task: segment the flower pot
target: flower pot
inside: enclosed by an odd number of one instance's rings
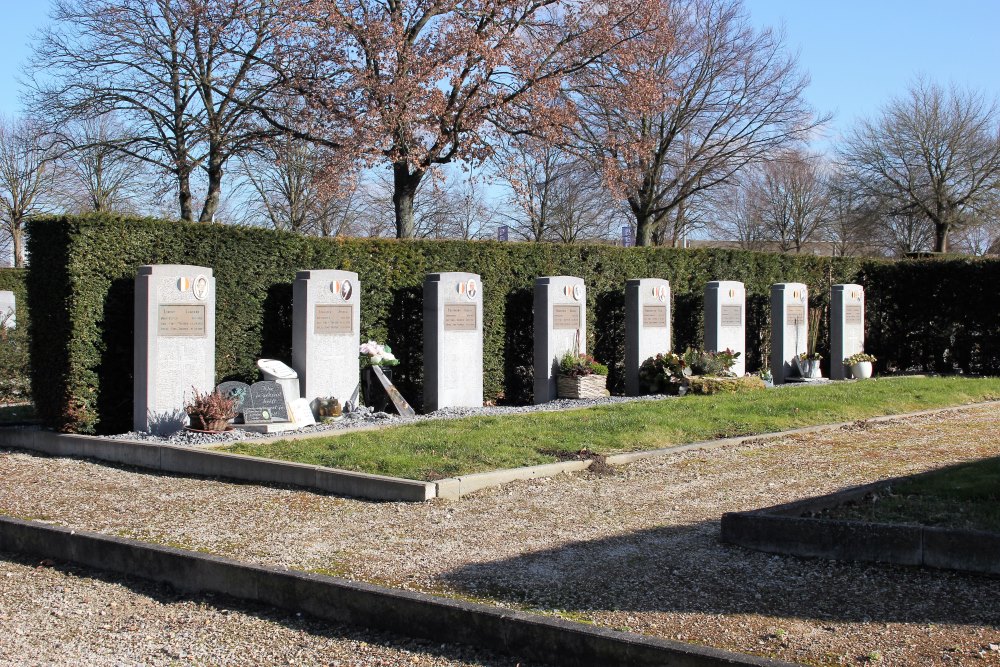
[[[821,378],[822,376],[819,360],[802,359],[796,356],[795,361],[795,365],[799,371],[800,376],[804,378]]]
[[[873,370],[872,363],[868,361],[864,361],[850,366],[850,370],[853,377],[857,379],[867,379],[872,377]]]
[[[392,401],[372,367],[364,368],[363,373],[362,384],[364,404],[377,412],[393,413],[395,408],[391,409]],[[392,382],[392,369],[387,367],[382,367],[382,371],[389,382]]]
[[[593,374],[581,376],[559,376],[557,382],[558,397],[563,398],[578,399],[599,398],[609,395],[606,389],[606,376]]]
[[[228,419],[207,420],[201,415],[189,415],[189,430],[208,432],[224,432],[230,428]]]

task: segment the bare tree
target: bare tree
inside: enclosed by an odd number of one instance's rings
[[[624,72],[616,63],[602,71],[587,70],[572,93],[580,119],[576,127],[575,144],[608,172],[610,181],[627,201],[636,220],[636,240],[639,245],[652,244],[656,228],[668,226],[659,236],[676,245],[684,236],[689,217],[683,209],[685,201],[726,181],[744,167],[772,155],[805,138],[821,121],[810,112],[802,96],[809,79],[799,71],[795,57],[785,51],[782,34],[753,28],[741,0],[679,0],[671,5],[674,45],[651,62],[641,64],[648,80],[662,83],[663,110],[637,113],[618,104],[624,89],[635,86],[635,72]]]
[[[525,240],[539,242],[546,238],[552,223],[551,216],[556,182],[567,161],[567,154],[557,147],[530,137],[520,136],[510,136],[498,144],[492,159],[496,172],[509,188],[506,204],[499,212],[499,216],[508,224],[515,235]]]
[[[799,151],[790,151],[764,166],[756,202],[759,208],[759,214],[770,239],[777,243],[782,252],[801,252],[804,244],[817,239],[825,226],[827,215],[827,195],[824,179],[819,169],[818,158]]]
[[[853,180],[840,172],[835,172],[827,181],[828,218],[825,227],[826,237],[832,246],[834,255],[843,257],[875,254],[876,223],[878,219],[877,202],[859,190]]]
[[[769,241],[768,233],[761,216],[761,168],[753,165],[711,191],[711,210],[714,220],[709,229],[718,238],[726,240],[736,240],[742,249],[761,252],[767,248]]]
[[[225,162],[258,140],[262,130],[248,109],[269,93],[271,80],[261,74],[267,52],[282,29],[277,25],[283,15],[281,2],[249,3],[236,0],[54,0],[51,26],[41,31],[28,67],[32,104],[57,124],[118,112],[134,134],[120,148],[174,176],[181,219],[196,219],[192,180],[200,168],[206,176],[206,193],[198,220],[210,221],[218,208]]]
[[[29,217],[47,211],[47,198],[54,194],[54,176],[52,142],[47,133],[39,124],[23,119],[14,120],[0,118],[0,217],[4,233],[9,243],[14,267],[25,266],[24,243],[24,226]]]
[[[861,122],[848,138],[841,151],[841,159],[859,183],[882,202],[882,208],[894,216],[923,217],[934,226],[934,251],[947,252],[949,233],[973,219],[992,216],[997,207],[1000,193],[1000,111],[995,100],[988,99],[981,93],[951,88],[947,90],[936,84],[918,79],[905,95],[889,102],[876,119]]]

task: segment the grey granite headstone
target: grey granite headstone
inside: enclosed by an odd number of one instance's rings
[[[192,388],[200,392],[211,391],[215,385],[215,281],[210,268],[184,265],[146,265],[138,269],[135,288],[133,429],[165,435],[178,430],[188,422],[183,405],[191,399]]]
[[[671,347],[671,301],[670,286],[668,280],[652,279],[635,279],[626,281],[625,300],[625,390],[627,395],[634,396],[641,394],[639,378],[639,368],[645,360],[658,354],[669,352]]]
[[[745,288],[743,282],[733,281],[715,281],[707,283],[704,293],[704,349],[711,351],[722,351],[727,349],[741,353],[731,371],[740,377],[745,374],[746,343],[745,328],[746,321]]]
[[[855,284],[838,284],[831,287],[831,313],[830,330],[831,350],[830,371],[832,380],[842,380],[850,377],[850,369],[843,364],[843,359],[864,350],[865,297],[863,287]]]
[[[337,270],[307,270],[298,272],[293,287],[293,343],[292,366],[298,374],[301,395],[312,404],[318,398],[336,397],[342,404],[356,397],[360,383],[360,369],[359,365],[361,285],[357,273]]]
[[[15,294],[11,291],[0,291],[0,326],[11,329],[16,328],[16,299]]]
[[[771,371],[775,385],[784,383],[786,378],[796,376],[797,372],[794,363],[794,358],[799,354],[807,351],[808,313],[808,298],[807,287],[800,283],[784,283],[771,285]]]
[[[456,272],[427,274],[423,287],[423,303],[424,411],[429,412],[447,407],[483,407],[483,291],[479,274]]]
[[[289,421],[289,415],[283,390],[279,383],[272,381],[259,381],[250,386],[247,397],[244,402],[242,407],[244,423],[251,424],[260,423],[283,422]]]
[[[226,381],[218,385],[216,389],[222,396],[235,399],[234,410],[238,417],[242,412],[242,407],[249,395],[250,385],[243,382],[235,381]]]
[[[576,350],[581,354],[586,352],[586,288],[582,278],[566,276],[536,277],[534,288],[534,403],[538,404],[557,399],[558,363],[564,354]]]

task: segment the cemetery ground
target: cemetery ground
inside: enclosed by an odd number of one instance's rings
[[[984,405],[877,423],[860,421],[849,427],[647,459],[607,471],[517,482],[476,493],[459,502],[375,503],[296,490],[154,474],[79,460],[0,451],[0,475],[4,480],[0,513],[223,555],[245,561],[334,574],[346,578],[531,611],[614,628],[810,664],[957,664],[1000,665],[1000,578],[931,569],[807,559],[754,552],[719,542],[720,515],[825,494],[851,486],[1000,456],[1000,405]],[[128,640],[135,656],[151,656],[166,643],[161,633],[131,629],[132,600],[113,608],[96,591],[79,604]],[[35,569],[9,556],[0,565],[20,591],[39,590],[72,572]],[[296,661],[316,665],[313,646],[331,639],[322,626],[278,622],[305,651]],[[5,632],[43,633],[65,620],[20,612],[14,617],[3,601]],[[239,662],[271,639],[247,633],[224,645],[231,662]],[[186,610],[220,619],[217,601],[177,601]],[[14,642],[11,661],[34,659],[30,642]],[[176,629],[179,623],[166,613],[141,626]],[[133,592],[143,605],[160,595],[138,586]],[[807,396],[811,390],[787,390],[787,395]],[[79,582],[63,585],[72,598]]]
[[[392,428],[344,433],[322,437],[261,443],[249,439],[224,448],[233,453],[419,480],[431,481],[452,476],[555,462],[585,452],[601,455],[654,449],[713,439],[769,433],[801,427],[849,421],[981,401],[1000,399],[1000,378],[910,377],[808,386],[787,385],[778,389],[744,394],[701,396],[691,395],[678,399],[613,404],[584,409],[499,416],[473,416],[460,419],[430,420]]]

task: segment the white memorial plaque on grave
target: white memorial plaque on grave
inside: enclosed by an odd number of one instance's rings
[[[643,392],[639,382],[639,368],[646,359],[670,351],[671,329],[671,302],[669,281],[660,279],[638,279],[626,281],[625,296],[625,360],[624,367],[626,395],[638,395]]]
[[[808,296],[807,287],[800,283],[784,283],[771,285],[771,361],[770,365],[774,384],[782,384],[786,378],[797,376],[798,372],[794,362],[796,356],[807,351],[808,311]]]
[[[581,353],[586,353],[586,290],[582,279],[568,276],[536,277],[534,288],[534,401],[537,405],[557,398],[558,363],[561,357],[567,352],[576,349]]]
[[[838,284],[831,287],[830,343],[831,347],[830,374],[832,380],[842,380],[850,377],[850,369],[843,364],[843,359],[864,351],[864,319],[865,297],[863,286],[854,284]]]
[[[168,434],[182,428],[187,422],[184,406],[191,398],[192,387],[201,392],[210,392],[215,387],[215,282],[210,268],[184,265],[153,265],[140,267],[135,284],[133,428],[138,431]]]
[[[483,292],[480,275],[461,272],[427,274],[423,286],[424,411],[429,412],[447,407],[481,407],[483,403],[483,328],[482,324]]]
[[[704,348],[711,351],[722,351],[728,349],[740,353],[731,371],[739,376],[745,374],[746,362],[745,321],[745,300],[746,296],[744,283],[736,281],[713,281],[706,285],[704,293],[704,311],[705,315]]]
[[[337,270],[308,270],[298,272],[293,287],[292,366],[298,375],[300,394],[312,405],[317,398],[336,398],[343,404],[351,400],[357,401],[360,383],[360,372],[358,360],[360,343],[360,305],[362,290],[356,273]],[[288,396],[289,401],[298,397]]]

